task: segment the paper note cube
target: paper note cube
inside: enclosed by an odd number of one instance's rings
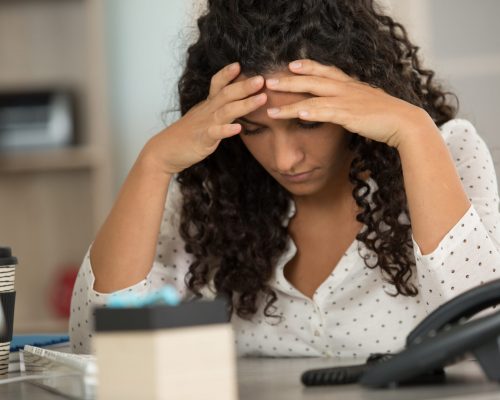
[[[173,399],[177,400],[200,399],[237,400],[236,359],[232,327],[228,321],[226,302],[220,299],[213,301],[199,301],[182,303],[177,306],[151,306],[143,308],[96,308],[94,346],[97,357],[98,379],[98,388],[97,392],[99,400],[115,399]]]

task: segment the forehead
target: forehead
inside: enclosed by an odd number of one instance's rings
[[[273,107],[280,107],[298,102],[314,96],[307,93],[303,93],[281,92],[270,90],[264,85],[263,89],[256,93],[266,93],[268,100],[264,105],[255,111],[247,115],[248,119],[255,120],[269,119],[266,109]],[[287,70],[281,70],[275,72],[263,74],[264,79],[272,79],[270,78],[279,79],[285,77],[298,76]],[[252,77],[241,74],[232,82],[239,82]]]

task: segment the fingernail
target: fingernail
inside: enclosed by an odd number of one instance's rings
[[[259,103],[265,98],[265,94],[263,93],[260,94],[254,97],[254,101],[257,103]]]
[[[230,64],[229,69],[232,72],[236,70],[239,64],[237,61],[236,63]]]
[[[235,133],[240,131],[241,127],[241,125],[239,124],[231,124],[230,127],[231,132],[235,132]]]
[[[268,79],[266,82],[267,86],[275,86],[280,82],[278,81],[280,80],[272,78],[274,79]]]
[[[290,66],[293,69],[300,69],[302,67],[302,63],[298,61],[295,61],[291,63]]]
[[[298,112],[299,117],[304,118],[310,117],[309,116],[309,112],[304,110]]]
[[[263,78],[261,76],[257,76],[257,77],[252,78],[251,83],[253,86],[257,86],[261,84],[262,84],[262,82]]]
[[[269,115],[277,115],[280,111],[280,109],[278,108],[269,108],[267,111]]]

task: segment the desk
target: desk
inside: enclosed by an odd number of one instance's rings
[[[487,381],[476,363],[468,360],[447,369],[448,380],[446,384],[441,385],[399,388],[395,389],[373,390],[363,388],[357,385],[306,388],[300,382],[300,375],[306,369],[332,366],[332,361],[327,359],[250,359],[238,359],[238,375],[240,400],[327,400],[337,399],[346,400],[403,400],[460,399],[487,400],[500,399],[500,385]],[[52,400],[64,398],[27,382],[0,385],[0,400]]]
[[[478,365],[472,361],[465,361],[451,367],[447,368],[447,383],[442,385],[411,387],[404,387],[396,389],[367,389],[357,385],[330,386],[316,387],[304,387],[299,380],[303,370],[309,369],[334,366],[332,361],[327,359],[242,359],[238,365],[239,371],[238,375],[240,395],[240,400],[336,400],[406,400],[457,399],[485,400],[500,399],[500,385],[487,381]],[[345,364],[351,364],[354,362],[350,361]]]

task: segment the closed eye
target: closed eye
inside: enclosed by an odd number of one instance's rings
[[[243,133],[246,135],[254,135],[260,133],[265,129],[264,127],[260,127],[256,129],[251,130],[246,127],[243,128]]]
[[[315,121],[310,122],[306,122],[299,119],[295,119],[294,122],[299,128],[304,129],[314,129],[319,127],[324,123],[320,122],[313,122]],[[247,128],[243,126],[243,134],[248,135],[253,135],[261,133],[267,128],[265,127],[260,127],[252,130]]]
[[[305,121],[297,120],[297,122],[296,122],[299,127],[303,129],[314,129],[319,127],[324,124],[321,122],[310,121],[306,122]]]

